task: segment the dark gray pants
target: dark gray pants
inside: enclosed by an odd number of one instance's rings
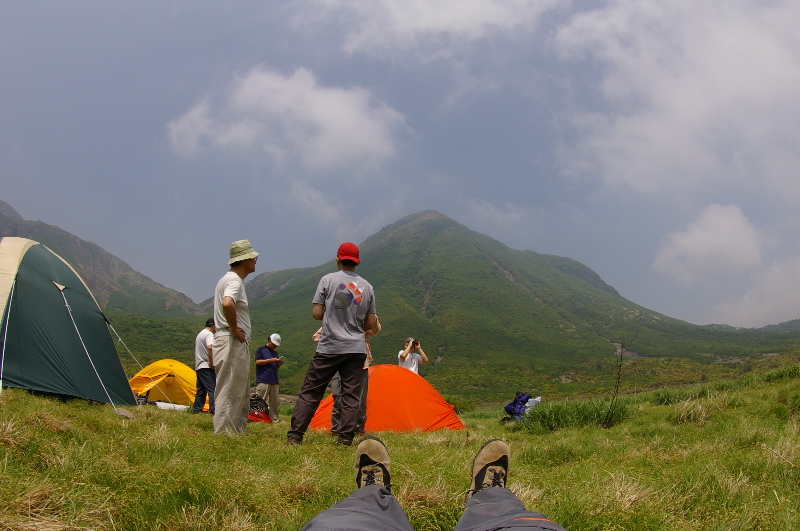
[[[325,390],[333,377],[338,371],[340,375],[342,411],[339,427],[339,438],[352,440],[357,421],[359,403],[358,396],[362,379],[363,365],[366,358],[366,353],[338,354],[329,354],[317,352],[312,359],[293,411],[290,428],[287,435],[291,439],[302,440],[310,422],[323,397]]]
[[[333,433],[338,433],[338,429],[341,419],[341,385],[338,371],[331,381],[330,385],[333,398],[333,404],[331,412],[331,425]],[[365,432],[366,415],[366,405],[368,389],[368,368],[362,371],[362,380],[361,389],[358,393],[359,403],[358,417],[355,429],[355,433],[361,433]]]
[[[414,531],[397,500],[384,487],[370,485],[356,490],[353,494],[317,515],[303,527],[302,531]],[[544,531],[565,531],[563,527],[547,519],[544,515],[526,510],[524,504],[510,491],[504,488],[496,487],[484,489],[468,499],[466,508],[456,526],[454,531],[491,531],[523,528]]]
[[[204,368],[196,370],[196,393],[193,406],[193,412],[197,413],[201,412],[206,400],[208,394],[209,407],[209,411],[213,414],[215,410],[215,401],[214,397],[216,382],[216,375],[214,369],[208,368]]]

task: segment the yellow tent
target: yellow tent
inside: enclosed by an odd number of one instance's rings
[[[129,381],[131,388],[136,395],[146,395],[149,400],[167,402],[180,405],[192,406],[196,390],[196,372],[186,365],[178,361],[170,359],[162,359],[147,366],[133,376]]]

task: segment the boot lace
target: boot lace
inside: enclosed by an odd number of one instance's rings
[[[505,479],[506,473],[502,468],[497,469],[493,468],[489,468],[486,473],[491,472],[491,483],[487,485],[486,481],[484,481],[483,488],[498,487],[504,487],[505,483]]]
[[[364,476],[364,480],[363,478],[364,485],[372,485],[376,484],[376,472],[380,470],[375,467],[369,467],[365,469],[367,470],[363,470]]]

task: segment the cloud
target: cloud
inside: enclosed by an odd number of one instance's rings
[[[735,299],[716,305],[710,313],[707,322],[724,323],[744,327],[758,327],[781,322],[792,319],[800,318],[800,258],[790,258],[775,263],[764,272],[744,295]]]
[[[338,242],[351,241],[358,243],[368,236],[378,231],[383,226],[397,220],[398,212],[408,213],[403,211],[403,205],[397,200],[386,200],[374,205],[364,202],[355,207],[352,196],[347,194],[340,195],[319,189],[305,182],[293,182],[289,194],[289,201],[297,211],[303,212],[306,218],[314,220],[320,231],[328,233]],[[360,194],[361,187],[357,187],[355,193]],[[355,210],[364,215],[353,215]],[[364,198],[359,195],[359,200]]]
[[[498,200],[489,201],[465,196],[461,194],[457,201],[460,213],[468,219],[468,224],[472,229],[496,238],[510,246],[518,248],[529,248],[532,242],[539,241],[546,236],[548,225],[547,220],[553,218],[546,209]],[[560,209],[569,208],[561,204]]]
[[[370,91],[361,87],[342,88],[320,86],[311,71],[301,68],[286,76],[258,65],[235,79],[220,105],[212,106],[210,97],[206,97],[182,116],[167,125],[167,133],[175,151],[184,155],[192,155],[207,149],[246,150],[256,147],[269,154],[278,162],[294,161],[309,170],[356,169],[374,167],[396,154],[399,133],[406,130],[403,116],[384,103],[373,104]]]
[[[213,126],[211,118],[209,116],[209,104],[206,98],[197,104],[179,119],[169,123],[167,126],[167,132],[174,150],[183,155],[188,156],[193,154],[200,150],[203,139],[213,135]]]
[[[685,230],[673,233],[665,237],[658,249],[653,266],[658,272],[673,277],[682,284],[691,285],[730,273],[737,273],[754,269],[762,263],[762,246],[760,233],[749,221],[738,206],[712,204],[701,210],[696,220],[689,224]]]
[[[466,206],[471,213],[471,217],[475,217],[484,222],[488,222],[494,225],[505,226],[517,224],[521,222],[528,214],[528,209],[520,205],[513,204],[503,201],[488,201],[480,199],[467,199]]]
[[[323,227],[335,227],[343,223],[342,213],[346,208],[345,204],[334,202],[325,194],[319,190],[305,183],[299,182],[292,183],[290,194],[292,203],[296,205],[298,209],[307,213],[311,216]]]
[[[662,193],[666,190],[691,191],[707,185],[746,188],[766,186],[766,192],[795,205],[800,199],[800,99],[800,35],[794,22],[800,18],[800,4],[791,1],[751,2],[733,0],[722,5],[715,1],[679,2],[610,0],[603,8],[579,13],[557,32],[553,43],[562,57],[581,63],[599,75],[602,106],[578,110],[572,123],[580,137],[562,157],[567,172],[599,177],[608,184],[626,186],[645,194]]]
[[[410,54],[417,60],[428,60],[456,55],[459,48],[466,44],[503,34],[515,30],[531,30],[543,13],[557,6],[566,4],[565,0],[440,0],[433,2],[426,0],[382,0],[367,2],[356,0],[317,0],[316,4],[324,13],[317,15],[326,19],[336,13],[350,21],[352,28],[347,32],[342,48],[348,53],[358,52],[379,57],[403,58]]]

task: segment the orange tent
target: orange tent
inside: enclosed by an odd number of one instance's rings
[[[423,378],[410,370],[391,364],[374,365],[369,368],[369,384],[367,396],[367,416],[365,430],[377,432],[383,431],[400,432],[420,430],[426,432],[442,429],[461,430],[466,428],[455,413],[453,406],[446,402],[436,389]],[[310,424],[310,428],[318,430],[331,430],[331,412],[334,398],[329,394],[320,404]]]

